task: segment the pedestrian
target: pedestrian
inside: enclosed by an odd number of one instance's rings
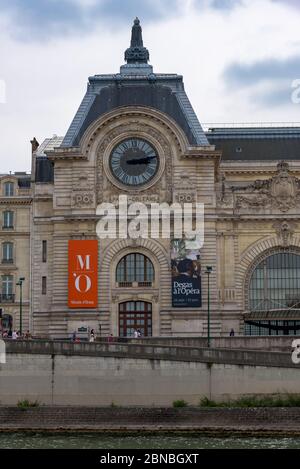
[[[77,341],[76,340],[76,331],[74,331],[72,337],[73,342]]]
[[[90,333],[90,342],[94,342],[96,337],[95,338],[95,333],[93,328]]]
[[[111,343],[114,341],[114,337],[113,334],[109,334],[111,335],[108,337],[108,342]]]
[[[234,329],[231,329],[230,333],[230,337],[234,337],[235,336],[235,332]]]
[[[142,334],[140,329],[138,329],[137,333],[138,331],[138,338],[142,337]]]
[[[18,335],[16,331],[14,330],[12,333],[12,338],[13,340],[17,340],[18,339]]]
[[[134,338],[138,338],[139,337],[137,329],[134,329]]]

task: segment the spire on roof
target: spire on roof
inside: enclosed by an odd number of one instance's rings
[[[140,19],[136,18],[133,25],[132,29],[131,44],[130,48],[127,49],[125,53],[125,60],[129,64],[139,63],[142,64],[147,64],[149,60],[149,51],[143,45],[142,33],[142,29],[140,25]]]

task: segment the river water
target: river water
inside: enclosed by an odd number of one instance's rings
[[[38,433],[34,434],[18,433],[9,433],[5,434],[0,434],[0,448],[3,449],[300,449],[300,438],[240,438],[236,437],[232,438],[210,438],[198,436],[133,436],[109,436],[101,434],[52,434]]]

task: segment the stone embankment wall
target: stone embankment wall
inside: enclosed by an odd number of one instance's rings
[[[211,408],[207,409],[194,407],[178,409],[166,408],[126,408],[80,407],[62,406],[60,407],[42,407],[23,410],[13,407],[0,407],[0,432],[11,431],[81,431],[115,433],[156,432],[175,433],[196,433],[221,436],[228,435],[270,436],[283,435],[300,436],[300,408],[285,408],[239,409]]]
[[[243,395],[266,395],[282,393],[299,394],[300,366],[292,364],[291,353],[263,352],[239,350],[202,349],[193,347],[168,347],[151,345],[125,344],[97,344],[84,343],[76,344],[60,342],[34,341],[23,342],[11,341],[7,343],[7,363],[0,365],[0,405],[14,405],[19,401],[26,399],[33,401],[37,400],[43,405],[104,406],[116,405],[125,406],[171,406],[174,400],[185,399],[189,404],[197,405],[202,396],[217,400],[235,399]]]

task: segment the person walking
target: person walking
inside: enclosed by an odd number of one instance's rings
[[[93,328],[90,333],[90,342],[94,342],[96,337],[95,338],[95,333]]]

